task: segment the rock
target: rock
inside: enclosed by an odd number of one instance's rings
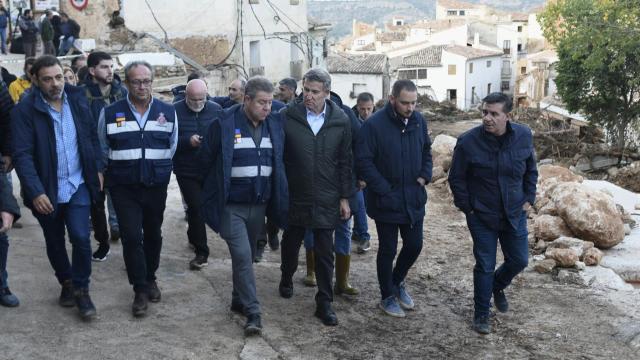
[[[630,225],[625,223],[624,225],[623,223],[624,229],[624,231],[625,235],[629,235],[631,233],[631,229]]]
[[[544,240],[538,240],[534,248],[543,252],[545,251],[548,245],[547,244]]]
[[[549,200],[544,203],[544,204],[538,211],[539,216],[540,215],[545,215],[558,216],[557,209],[554,202]]]
[[[537,262],[545,260],[545,256],[543,255],[534,255],[532,258],[533,260]]]
[[[612,167],[607,170],[607,173],[610,178],[614,178],[618,175],[619,171],[618,168],[614,167]]]
[[[448,171],[450,167],[454,149],[457,141],[457,139],[448,135],[441,134],[441,135],[436,136],[431,146],[432,155],[433,159],[433,165],[434,167],[438,166],[443,168],[444,173]]]
[[[575,268],[580,271],[585,270],[586,268],[586,264],[584,262],[578,261],[577,261],[575,265]]]
[[[538,166],[544,165],[548,165],[553,164],[553,159],[547,158],[545,159],[543,159],[538,162]]]
[[[547,248],[545,255],[546,258],[555,260],[557,262],[558,266],[568,268],[573,267],[579,258],[575,251],[571,249],[551,248]]]
[[[577,238],[562,236],[551,242],[547,244],[547,248],[570,249],[575,251],[579,258],[582,258],[585,250],[594,246],[592,242],[586,242]]]
[[[570,170],[564,167],[555,165],[541,165],[538,169],[539,174],[538,181],[542,182],[552,178],[557,178],[561,182],[583,182],[583,177],[574,173]]]
[[[547,215],[540,215],[535,219],[534,230],[536,238],[541,239],[547,241],[552,241],[560,237],[565,236],[572,237],[573,234],[569,227],[567,227],[563,219],[559,217],[555,216]]]
[[[586,287],[590,286],[590,282],[585,278],[579,275],[579,273],[572,269],[570,270],[566,269],[562,269],[557,272],[556,280],[563,284],[568,284],[577,285],[581,286]]]
[[[583,262],[587,265],[590,266],[594,266],[599,265],[602,259],[603,253],[598,249],[596,247],[585,250],[583,258]]]
[[[550,195],[556,206],[559,215],[571,231],[578,238],[593,242],[596,247],[606,249],[614,246],[624,239],[624,227],[618,211],[612,198],[599,191],[594,191],[590,188],[579,183],[571,182],[558,184]]]
[[[541,261],[537,261],[534,265],[534,270],[539,273],[549,273],[553,271],[557,264],[555,260],[551,259],[545,259]]]
[[[432,177],[431,181],[433,182],[443,178],[447,176],[446,175],[442,167],[440,166],[434,166],[432,170]]]
[[[447,182],[447,177],[443,177],[443,178],[437,180],[431,183],[434,185],[439,185],[444,183]]]

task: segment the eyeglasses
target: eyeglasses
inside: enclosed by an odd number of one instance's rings
[[[148,87],[152,84],[153,80],[149,79],[146,79],[142,80],[128,80],[128,83],[133,86],[136,87],[140,87],[145,86],[143,87]]]

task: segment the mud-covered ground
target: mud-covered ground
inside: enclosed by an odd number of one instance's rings
[[[133,319],[130,310],[133,294],[127,282],[120,243],[114,244],[108,262],[93,264],[92,295],[98,310],[98,318],[89,324],[79,321],[75,309],[62,309],[57,304],[59,288],[47,260],[41,230],[25,208],[22,229],[12,230],[9,257],[10,286],[23,302],[17,309],[0,308],[0,359],[339,359],[640,359],[640,312],[637,308],[640,298],[638,290],[630,292],[607,292],[556,283],[548,276],[526,270],[507,292],[511,306],[510,313],[497,315],[493,320],[494,334],[480,336],[471,330],[472,306],[472,266],[471,243],[463,216],[453,208],[446,188],[430,188],[423,251],[406,282],[418,307],[403,320],[384,316],[377,307],[379,296],[375,266],[377,239],[372,221],[373,248],[367,255],[353,255],[351,283],[361,290],[361,295],[353,298],[336,297],[334,304],[340,323],[338,327],[325,327],[314,316],[314,289],[304,287],[300,282],[305,267],[303,253],[292,299],[282,299],[277,293],[280,254],[267,251],[264,262],[255,265],[259,298],[262,304],[264,332],[262,337],[245,339],[242,332],[243,318],[229,311],[231,288],[231,263],[225,243],[211,232],[209,239],[212,254],[207,268],[198,272],[187,270],[192,254],[186,244],[186,225],[176,184],[172,181],[164,222],[164,245],[158,278],[163,294],[161,303],[151,305],[145,319]]]

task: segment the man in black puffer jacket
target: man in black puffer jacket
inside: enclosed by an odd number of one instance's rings
[[[313,230],[318,290],[316,296],[316,315],[326,325],[337,325],[338,320],[330,305],[333,300],[332,280],[333,274],[333,232],[341,220],[350,218],[350,209],[348,201],[353,192],[352,173],[351,125],[348,116],[333,102],[328,100],[331,86],[331,78],[326,71],[319,69],[311,69],[303,77],[303,102],[292,104],[281,111],[285,132],[284,160],[289,188],[289,223],[282,240],[282,275],[279,290],[282,297],[289,298],[293,295],[293,286],[292,277],[298,266],[298,253],[306,229]]]

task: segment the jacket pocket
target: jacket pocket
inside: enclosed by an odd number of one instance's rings
[[[172,160],[168,159],[163,159],[161,160],[155,160],[153,164],[154,182],[157,183],[162,183],[169,182],[170,177],[172,169]]]
[[[402,205],[401,194],[396,189],[392,189],[389,193],[384,194],[377,197],[377,204],[379,209],[383,211],[392,211],[396,212],[402,210]]]
[[[511,154],[512,158],[511,164],[513,175],[514,177],[519,178],[525,174],[526,170],[526,161],[531,153],[531,149],[520,149],[518,150],[513,150]]]

